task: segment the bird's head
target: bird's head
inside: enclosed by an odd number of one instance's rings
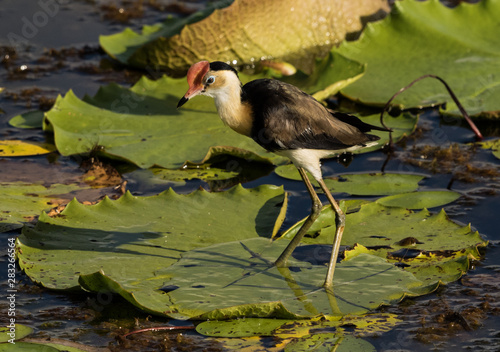
[[[229,90],[234,89],[234,86],[239,87],[241,84],[238,77],[237,72],[233,67],[225,63],[217,61],[210,63],[207,61],[201,61],[194,64],[188,69],[187,78],[189,88],[185,95],[180,100],[177,106],[178,108],[185,104],[187,101],[195,96],[200,94],[216,98],[229,92]]]

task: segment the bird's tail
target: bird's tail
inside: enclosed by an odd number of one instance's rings
[[[357,117],[346,113],[337,112],[330,109],[329,111],[333,117],[341,121],[357,128],[363,133],[368,132],[372,130],[375,130],[389,132],[393,131],[384,127],[375,126],[364,122]],[[376,137],[375,135],[371,137]]]

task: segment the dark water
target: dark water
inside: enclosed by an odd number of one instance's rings
[[[94,95],[100,86],[111,81],[126,85],[134,83],[141,74],[112,63],[98,48],[98,35],[117,33],[127,26],[138,29],[144,24],[151,24],[164,18],[166,14],[153,7],[144,6],[144,14],[125,23],[105,17],[104,1],[57,1],[5,0],[0,2],[0,45],[1,49],[0,86],[7,88],[0,96],[0,108],[6,112],[0,116],[0,139],[20,139],[45,140],[42,131],[17,130],[7,125],[10,118],[29,109],[38,109],[41,101],[53,99],[71,89],[81,98],[84,94]],[[474,183],[458,181],[452,182],[452,189],[463,193],[465,198],[444,208],[453,220],[463,223],[470,223],[491,242],[482,260],[460,281],[441,288],[434,294],[406,301],[399,306],[387,308],[387,312],[398,313],[405,322],[388,333],[367,339],[381,351],[500,351],[500,319],[498,315],[498,289],[500,285],[500,236],[497,223],[500,205],[500,200],[497,194],[500,189],[499,180],[478,176]],[[135,316],[145,325],[147,316],[116,297],[83,296],[50,292],[34,285],[20,272],[16,272],[22,288],[17,301],[18,322],[33,326],[38,337],[56,337],[69,339],[95,346],[107,346],[114,338],[121,324],[133,328]],[[385,171],[420,173],[429,175],[421,184],[421,189],[446,189],[452,178],[452,173],[436,173],[411,165],[405,158],[414,146],[430,145],[444,147],[454,143],[466,143],[474,141],[473,135],[468,128],[452,121],[447,124],[441,122],[436,112],[430,111],[422,116],[419,123],[420,131],[417,138],[408,140],[406,147],[399,146],[394,157],[386,164]],[[59,157],[56,163],[46,157],[12,159],[0,164],[0,181],[31,180],[48,182],[59,173],[78,173],[78,164],[70,158]],[[291,195],[285,228],[308,214],[310,201],[302,183],[285,180],[272,174],[244,184],[248,188],[263,184],[284,185]],[[347,170],[334,159],[324,163],[324,176],[332,176],[338,172],[357,172],[380,171],[388,156],[380,151],[355,157]],[[460,325],[450,312],[457,312],[464,315],[475,310],[479,327],[455,326]],[[491,163],[498,168],[498,162],[489,151],[478,150],[472,160],[477,163]],[[131,191],[139,191],[145,196],[163,190],[134,183],[126,173],[123,178],[129,178]],[[201,350],[207,343],[193,333],[186,333],[193,350]],[[206,185],[200,181],[189,181],[185,186],[175,189],[179,192],[189,192]],[[487,136],[499,136],[498,125],[485,124],[482,128]],[[7,248],[7,239],[15,237],[17,232],[0,234],[3,247]],[[6,270],[0,270],[1,289],[6,290]],[[6,321],[6,301],[0,303],[2,323]],[[21,168],[28,163],[50,171],[43,173],[35,168]],[[79,200],[96,200],[98,195],[80,195]],[[165,324],[163,319],[149,318],[151,325]],[[49,50],[67,49],[60,58]],[[2,267],[7,267],[6,249],[2,255]],[[10,176],[7,169],[20,171]],[[435,334],[422,328],[435,328]],[[484,305],[486,299],[490,307]]]

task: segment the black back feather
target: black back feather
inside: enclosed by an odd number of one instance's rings
[[[272,151],[292,149],[312,149],[339,150],[359,145],[363,145],[367,142],[380,139],[379,137],[365,133],[373,129],[386,130],[365,123],[356,117],[347,114],[334,112],[327,109],[311,96],[292,85],[277,80],[267,79],[258,79],[245,84],[242,89],[242,103],[249,103],[252,108],[253,120],[252,138],[265,149]]]

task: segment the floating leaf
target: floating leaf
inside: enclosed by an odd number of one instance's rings
[[[365,340],[351,336],[344,336],[337,334],[320,333],[320,334],[309,335],[302,337],[287,344],[284,352],[303,351],[328,352],[332,351],[339,352],[376,352],[375,347]]]
[[[21,341],[23,342],[17,342],[14,344],[0,344],[0,351],[20,351],[27,352],[25,351],[34,352],[57,352],[61,351],[66,352],[104,352],[109,350],[105,348],[99,348],[87,346],[70,341],[60,339],[51,338],[49,341],[41,339],[26,339],[30,342]]]
[[[14,140],[0,140],[0,157],[6,157],[29,156],[39,155],[46,154],[52,152],[56,150],[52,144],[41,142]]]
[[[22,341],[28,343],[35,348],[41,348],[40,345],[55,348],[60,351],[67,352],[109,352],[109,349],[105,348],[101,348],[90,346],[85,345],[72,341],[55,338],[51,337],[48,341],[42,338],[29,338]],[[34,349],[35,352],[39,350]],[[42,352],[46,350],[41,349]]]
[[[48,218],[42,214],[35,229],[25,227],[18,241],[19,264],[34,281],[49,288],[66,289],[82,288],[94,292],[110,291],[119,294],[146,312],[182,319],[228,319],[247,316],[292,319],[322,315],[363,314],[383,304],[393,304],[407,295],[425,294],[436,288],[442,278],[433,272],[429,274],[431,280],[420,271],[418,279],[412,272],[403,270],[375,255],[361,254],[338,265],[334,280],[334,294],[321,288],[327,268],[313,255],[309,255],[306,262],[291,259],[289,268],[276,268],[272,264],[287,244],[286,239],[270,243],[268,239],[251,237],[269,236],[277,231],[283,220],[283,191],[275,187],[263,186],[251,191],[237,186],[228,192],[210,193],[199,191],[187,196],[178,195],[171,191],[152,197],[133,197],[129,194],[116,201],[105,200],[97,205],[88,207],[72,201],[59,218]],[[427,250],[458,250],[485,244],[478,234],[449,221],[443,213],[432,216],[427,212],[414,213],[405,209],[385,207],[376,203],[357,204],[360,211],[348,214],[345,238],[348,243],[367,242],[374,246],[384,245],[396,248],[407,248],[401,241],[409,232],[423,243],[418,247]],[[303,242],[331,243],[333,212],[327,208],[329,215],[321,221],[320,235],[315,239],[308,238]],[[231,215],[237,208],[238,214],[245,213],[245,217]],[[211,244],[246,238],[238,242]],[[302,245],[294,255],[308,248]],[[441,274],[449,278],[449,271]]]
[[[329,52],[325,58],[316,62],[311,74],[306,77],[300,72],[293,76],[287,77],[283,77],[282,80],[302,88],[307,92],[314,95],[312,96],[319,101],[323,100],[337,93],[342,89],[361,77],[364,73],[365,67],[357,62],[346,58],[334,52]],[[343,70],[337,70],[336,67],[342,64]]]
[[[7,342],[10,340],[19,340],[29,335],[33,332],[33,328],[20,324],[14,324],[15,326],[14,328],[10,328],[9,326],[0,327],[0,343]]]
[[[54,200],[62,197],[62,195],[82,188],[76,185],[72,185],[54,184],[49,187],[33,184],[19,182],[15,183],[0,183],[0,232],[4,232],[16,229],[22,227],[24,222],[32,220],[44,210],[48,210],[54,207]]]
[[[341,174],[334,178],[327,177],[324,179],[325,183],[333,193],[345,193],[355,195],[362,195],[366,196],[373,195],[387,195],[407,192],[416,190],[420,181],[425,177],[423,176],[410,174],[370,173],[368,174]],[[279,166],[274,171],[280,176],[288,179],[301,180],[300,175],[294,165]]]
[[[420,244],[416,243],[413,245],[409,244],[403,248],[398,250],[389,248],[374,249],[370,249],[358,244],[351,250],[346,250],[344,253],[346,261],[362,253],[365,253],[379,256],[383,258],[387,258],[389,262],[397,264],[404,270],[412,273],[415,277],[432,286],[437,282],[446,284],[457,280],[470,269],[470,258],[478,260],[480,257],[475,247],[460,251],[446,251],[426,252],[418,249]]]
[[[360,39],[354,42],[344,42],[337,51],[348,58],[367,65],[366,73],[358,80],[342,90],[342,94],[367,104],[382,105],[395,93],[414,79],[425,74],[433,74],[445,79],[470,114],[481,114],[497,118],[500,107],[500,91],[499,76],[492,73],[500,72],[500,38],[497,34],[500,14],[500,1],[485,0],[475,4],[462,3],[454,8],[447,7],[437,0],[430,1],[411,1],[395,2],[393,12],[382,21],[368,25]],[[418,83],[408,92],[397,97],[395,103],[407,108],[433,106],[447,102],[446,113],[460,114],[445,89],[438,81],[430,79]]]
[[[59,352],[60,350],[54,347],[41,344],[24,342],[17,342],[14,344],[6,343],[0,344],[0,351],[13,352],[28,352],[26,351],[33,352]]]
[[[179,72],[186,72],[190,65],[201,60],[234,62],[251,65],[263,59],[291,60],[298,67],[309,68],[315,57],[322,56],[335,44],[343,40],[346,34],[358,31],[362,28],[361,17],[368,17],[378,12],[388,11],[387,2],[366,0],[336,1],[315,0],[306,3],[298,0],[279,1],[239,0],[230,5],[226,2],[218,2],[201,13],[194,14],[186,19],[171,19],[163,24],[144,27],[142,34],[138,34],[129,29],[117,34],[100,37],[100,44],[108,54],[124,63],[143,68],[154,67]],[[272,30],[273,36],[267,35]]]
[[[346,214],[346,226],[342,240],[343,245],[353,246],[356,242],[366,247],[387,247],[395,250],[408,247],[403,240],[414,237],[419,243],[412,248],[428,251],[459,251],[467,248],[487,245],[478,232],[472,231],[470,226],[461,226],[449,220],[444,210],[433,215],[426,209],[416,212],[405,208],[389,207],[374,202],[361,205],[358,212]],[[322,209],[319,219],[319,225],[308,231],[309,237],[303,239],[303,243],[326,244],[332,244],[335,233],[335,217],[330,205]],[[297,232],[303,222],[303,219],[282,235],[290,239]]]
[[[383,333],[390,330],[400,321],[396,315],[380,313],[382,314],[370,314],[359,316],[338,316],[328,317],[322,316],[310,319],[292,320],[257,318],[247,318],[225,321],[206,321],[199,324],[195,327],[197,332],[206,336],[219,337],[238,337],[261,336],[273,336],[283,339],[295,338],[307,335],[319,330],[328,330],[332,331],[343,326],[348,326],[355,328],[348,333],[358,336],[364,336]]]
[[[181,260],[156,274],[163,278],[162,284],[170,290],[161,290],[158,286],[156,296],[162,296],[163,306],[168,302],[169,306],[168,314],[176,318],[213,319],[228,319],[247,316],[284,318],[289,319],[325,314],[329,315],[362,314],[383,304],[391,304],[399,301],[406,295],[412,295],[419,291],[420,281],[376,256],[359,256],[348,262],[338,264],[334,280],[334,294],[330,293],[322,287],[327,267],[294,260],[289,263],[289,268],[276,268],[272,264],[285,247],[287,241],[278,241],[271,243],[266,239],[255,238],[236,242],[225,243],[194,250],[183,254]],[[84,283],[87,279],[96,280],[95,274],[92,278],[83,277]],[[148,304],[160,304],[151,299]],[[101,288],[96,285],[93,290]]]
[[[224,321],[206,321],[199,324],[195,327],[197,332],[206,336],[219,337],[239,337],[262,336],[273,336],[275,329],[285,324],[289,324],[294,322],[294,320],[278,319],[252,318],[245,318],[241,319]]]
[[[494,156],[498,159],[500,159],[500,138],[499,138],[491,140],[477,143],[484,149],[491,149]]]
[[[402,208],[388,208],[376,203],[362,205],[359,212],[348,215],[348,228],[344,234],[346,243],[358,243],[368,246],[390,246],[394,248],[400,241],[408,237],[415,237],[420,243],[417,248],[428,251],[451,250],[459,250],[480,245],[485,245],[485,241],[481,237],[477,231],[472,231],[470,225],[464,226],[455,223],[448,219],[443,209],[438,213],[433,215],[425,209],[419,212],[415,212]]]
[[[31,111],[18,115],[14,117],[9,120],[9,124],[14,127],[21,128],[31,129],[38,128],[42,128],[42,126],[44,115],[44,111],[34,110],[36,111]]]
[[[230,338],[208,338],[209,340],[216,341],[221,344],[224,349],[228,351],[249,352],[263,351],[268,352],[282,352],[284,344],[283,343],[272,340],[272,338],[265,338],[254,336],[255,337],[238,338],[234,337]]]
[[[404,193],[385,197],[377,199],[377,203],[390,207],[399,207],[409,209],[420,209],[438,207],[453,202],[462,196],[459,193],[451,191],[423,191],[419,192]]]
[[[282,325],[273,332],[275,336],[282,338],[291,338],[300,337],[314,333],[315,331],[340,329],[342,332],[344,326],[350,326],[349,333],[358,337],[379,334],[389,331],[400,321],[395,314],[391,314],[380,313],[378,314],[370,314],[359,316],[345,316],[339,319],[336,317],[323,317],[306,320],[300,320]]]
[[[93,273],[100,270],[121,283],[125,289],[135,292],[136,285],[144,286],[157,276],[157,271],[176,262],[182,253],[191,249],[216,243],[260,236],[270,237],[281,226],[286,206],[284,189],[273,186],[262,186],[248,190],[238,186],[226,192],[210,193],[206,191],[197,191],[187,195],[180,195],[171,190],[149,197],[135,197],[128,193],[114,202],[106,198],[95,206],[85,206],[75,200],[69,203],[59,218],[50,218],[42,213],[35,228],[24,227],[22,235],[18,239],[19,265],[33,281],[51,289],[79,289],[78,279],[80,275]],[[135,303],[134,298],[127,296]]]

